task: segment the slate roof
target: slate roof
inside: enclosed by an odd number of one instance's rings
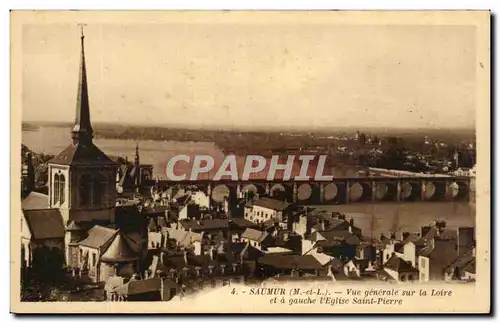
[[[101,257],[102,262],[126,262],[136,260],[140,258],[138,256],[130,245],[130,241],[124,236],[120,233],[116,234],[113,240],[107,249]]]
[[[257,260],[259,264],[265,265],[281,269],[310,269],[308,270],[317,269],[322,269],[323,267],[319,261],[315,257],[311,255],[291,255],[267,254]]]
[[[274,210],[281,211],[285,210],[285,209],[291,204],[284,201],[274,199],[266,198],[260,198],[252,203],[254,206],[258,206]]]
[[[161,278],[154,278],[152,279],[136,280],[132,280],[122,285],[115,288],[115,291],[120,295],[128,295],[126,296],[142,294],[152,292],[157,292],[161,291]]]
[[[418,270],[412,266],[411,262],[408,262],[399,257],[395,255],[393,255],[383,266],[385,268],[394,270],[399,273],[413,272],[417,272]]]
[[[407,238],[402,241],[402,244],[405,245],[408,243],[412,242],[413,243],[417,246],[424,246],[426,245],[426,241],[420,238],[421,237],[415,234],[410,234]]]
[[[68,165],[89,165],[112,166],[117,167],[117,164],[111,160],[108,156],[92,143],[86,144],[79,143],[75,144],[71,144],[54,158],[48,161],[49,164]]]
[[[243,233],[241,237],[244,238],[254,241],[261,242],[269,235],[268,233],[264,231],[264,232],[250,228],[247,228]]]
[[[24,210],[23,212],[26,223],[30,231],[32,238],[37,240],[42,239],[55,239],[64,238],[65,234],[65,228],[63,222],[62,216],[59,209],[43,209],[41,210]]]
[[[434,248],[430,245],[422,249],[419,253],[420,256],[428,257],[432,263],[444,268],[448,267],[456,258],[457,253],[456,250],[456,244],[454,241],[446,240],[441,240],[436,238],[434,242]]]
[[[118,230],[108,228],[101,226],[97,225],[89,230],[87,238],[79,242],[78,244],[81,245],[97,249],[102,247],[108,242],[117,234]]]
[[[48,195],[36,192],[31,192],[29,195],[22,200],[21,205],[23,210],[37,210],[49,208],[49,197]]]

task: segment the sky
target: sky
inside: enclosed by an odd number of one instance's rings
[[[85,29],[85,45],[91,116],[93,122],[116,122],[124,124],[184,125],[199,127],[269,127],[288,128],[371,127],[428,128],[473,127],[475,123],[476,62],[475,31],[474,26],[426,25],[350,25],[330,23],[314,23],[314,16],[309,22],[305,19],[299,23],[272,21],[265,23],[185,23],[181,21],[158,23],[89,23]],[[23,121],[73,121],[75,112],[79,61],[80,31],[76,23],[24,24],[22,35],[22,56],[23,64],[22,87]]]

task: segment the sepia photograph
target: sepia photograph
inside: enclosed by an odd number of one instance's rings
[[[364,11],[99,11],[11,11],[11,162],[11,285],[11,311],[18,313],[441,313],[486,313],[490,311],[490,13],[486,11]]]

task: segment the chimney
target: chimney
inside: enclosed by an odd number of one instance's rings
[[[321,227],[321,231],[325,231],[325,224],[324,220],[320,220]]]
[[[353,233],[352,226],[353,225],[349,225],[348,231],[350,231],[348,232],[352,234]]]

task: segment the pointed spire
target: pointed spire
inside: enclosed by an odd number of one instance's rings
[[[80,65],[76,111],[75,122],[72,133],[73,144],[88,144],[92,142],[93,134],[93,130],[91,125],[87,81],[84,46],[84,42],[83,25],[80,25],[81,29],[81,52]]]

